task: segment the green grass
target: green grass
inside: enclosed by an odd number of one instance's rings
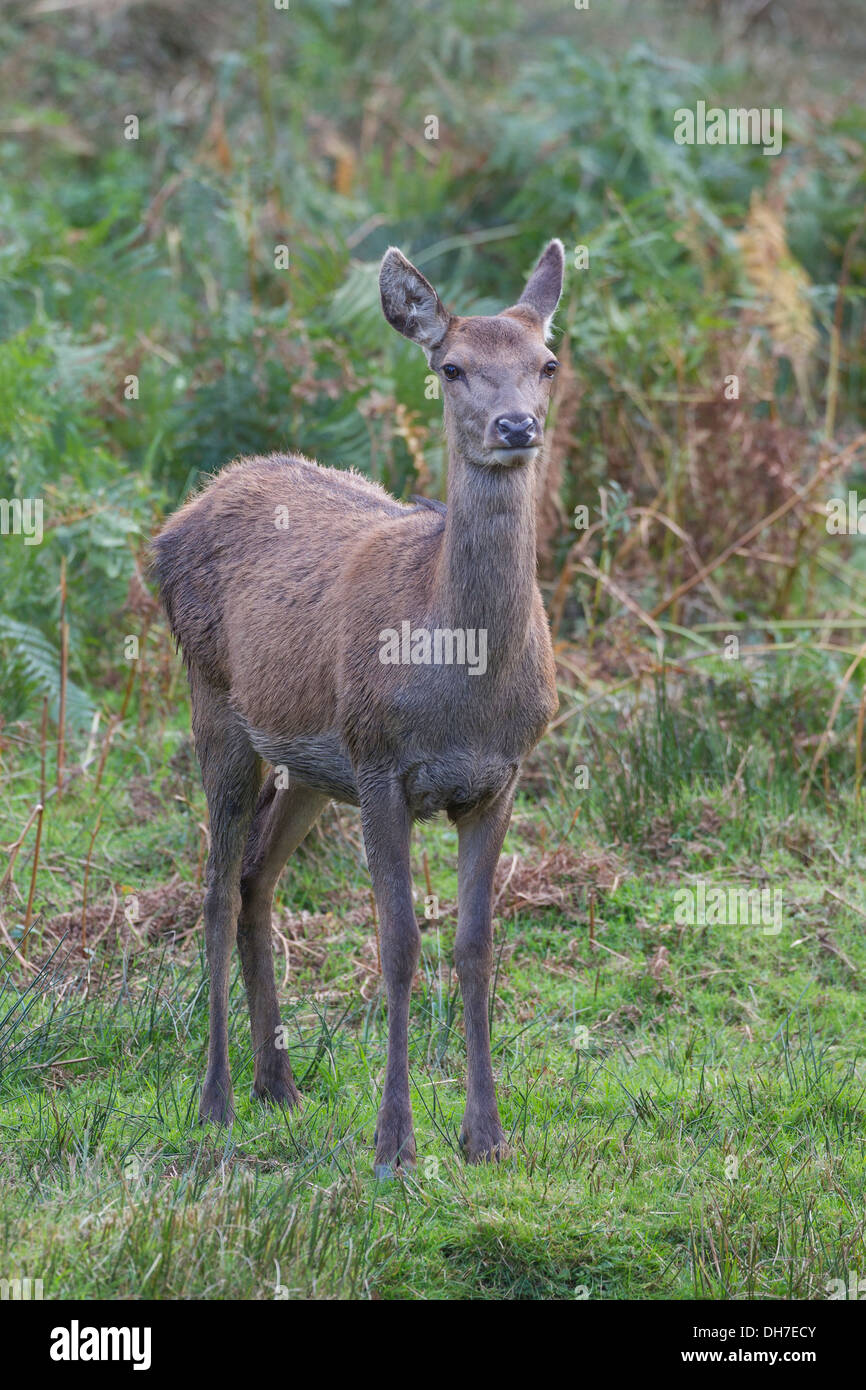
[[[866,113],[846,79],[861,67],[854,0],[835,6],[833,27],[789,5],[784,27],[760,17],[741,46],[706,13],[659,1],[610,0],[583,13],[551,0],[487,11],[460,3],[240,7],[214,0],[194,33],[157,4],[146,26],[87,7],[0,17],[8,83],[0,83],[0,497],[45,500],[44,543],[0,537],[0,878],[0,1109],[0,1276],[42,1278],[46,1297],[273,1298],[278,1284],[294,1296],[384,1298],[823,1298],[828,1281],[864,1267],[864,855],[857,751],[863,668],[841,688],[866,626],[863,538],[828,535],[820,504],[864,483],[862,454],[674,603],[668,597],[801,487],[862,428],[866,243],[861,233]],[[445,493],[441,403],[427,397],[423,359],[381,320],[375,266],[388,243],[401,244],[460,313],[501,309],[551,235],[568,247],[568,274],[557,323],[562,388],[553,410],[539,572],[557,629],[563,717],[532,759],[506,851],[491,1007],[500,1104],[514,1155],[496,1169],[467,1169],[456,1151],[465,1085],[461,1003],[452,966],[457,837],[444,822],[417,830],[413,855],[419,915],[429,876],[443,915],[427,923],[409,1036],[419,1161],[415,1178],[377,1186],[371,1144],[385,1060],[385,1016],[362,843],[354,812],[328,813],[286,872],[275,911],[277,980],[305,1108],[291,1118],[253,1105],[247,1013],[238,977],[232,984],[232,1060],[239,1116],[231,1134],[200,1129],[196,1113],[206,1047],[206,979],[197,917],[205,816],[179,666],[146,581],[146,541],[192,485],[239,453],[291,449],[370,474],[398,495]],[[784,104],[785,156],[776,162],[753,148],[676,147],[672,112],[702,99],[725,106]],[[54,787],[62,617],[68,622],[67,768],[80,764],[98,711],[90,764],[46,804],[28,962],[19,960],[35,833],[13,848],[40,796],[40,719],[47,699],[47,787]],[[678,893],[697,884],[780,892],[783,930],[677,923]],[[749,275],[741,239],[754,205],[775,208],[770,230],[785,251],[769,289]],[[792,306],[808,341],[809,405],[796,382],[785,313]],[[588,508],[591,572],[572,567],[575,507]],[[129,685],[126,636],[140,636],[141,660]],[[721,387],[736,365],[743,394],[732,406]],[[110,719],[118,720],[99,789],[97,775]],[[128,112],[141,116],[140,141],[122,139]],[[80,913],[86,874],[89,936],[82,951]],[[730,633],[743,641],[739,661],[722,657]],[[290,247],[290,271],[276,269],[274,246]],[[146,906],[139,924],[123,917],[134,896]],[[442,122],[438,142],[423,136],[430,112]]]
[[[424,897],[424,852],[442,915],[426,924],[410,1029],[411,1074],[419,1160],[416,1176],[384,1186],[373,1179],[371,1142],[385,1059],[385,1012],[354,812],[329,817],[290,864],[278,895],[277,926],[293,938],[288,984],[281,950],[276,965],[293,1066],[306,1099],[299,1115],[270,1111],[249,1099],[252,1067],[245,1000],[237,971],[232,986],[231,1053],[238,1114],[232,1133],[200,1128],[196,1101],[206,1053],[206,979],[201,935],[128,933],[120,917],[84,957],[71,935],[34,979],[12,964],[0,1000],[0,1223],[7,1271],[43,1280],[46,1297],[274,1298],[279,1284],[292,1296],[407,1298],[822,1298],[828,1281],[864,1264],[866,1073],[862,1057],[863,853],[850,831],[855,813],[849,792],[803,813],[793,840],[790,817],[765,810],[758,785],[740,809],[727,804],[721,775],[698,796],[685,780],[676,793],[676,835],[614,840],[592,807],[571,826],[567,803],[522,801],[506,846],[505,862],[543,869],[545,852],[562,854],[566,907],[519,906],[506,888],[497,922],[498,969],[491,1003],[499,1100],[514,1156],[496,1168],[468,1168],[457,1151],[465,1067],[459,994],[452,966],[455,834],[444,821],[415,832],[415,885]],[[194,873],[190,825],[204,810],[194,787],[190,804],[133,813],[122,795],[105,802],[99,864],[119,888],[158,885],[175,862]],[[681,927],[674,921],[675,892],[703,875],[710,884],[766,883],[782,892],[785,917],[778,935],[750,926]],[[84,788],[65,796],[43,849],[49,865],[83,816]],[[618,868],[595,893],[593,946],[586,891],[569,867],[601,854]],[[120,768],[145,756],[141,747],[118,754]],[[48,956],[37,926],[30,957]],[[760,842],[742,831],[760,812]]]

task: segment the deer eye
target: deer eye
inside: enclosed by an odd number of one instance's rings
[[[556,360],[550,360],[544,365],[543,372],[547,377],[551,378],[556,374],[559,364]]]
[[[460,369],[452,363],[443,364],[442,371],[447,380],[452,381],[457,379],[460,374]]]

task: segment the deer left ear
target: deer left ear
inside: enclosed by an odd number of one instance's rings
[[[563,243],[558,239],[552,239],[541,255],[518,303],[528,306],[541,318],[545,338],[549,338],[553,315],[561,295],[563,283],[565,260]]]

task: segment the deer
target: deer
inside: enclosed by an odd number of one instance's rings
[[[281,1028],[271,939],[273,894],[284,865],[331,800],[359,807],[366,859],[374,893],[387,1012],[387,1054],[374,1139],[376,1173],[384,1178],[410,1172],[417,1161],[408,1073],[410,996],[422,945],[409,870],[412,825],[444,811],[457,829],[458,902],[454,959],[463,1001],[467,1094],[458,1143],[467,1162],[497,1161],[511,1152],[496,1102],[488,1010],[493,964],[493,885],[523,760],[539,741],[558,706],[552,641],[536,574],[535,480],[557,360],[547,344],[564,279],[564,246],[555,238],[545,247],[516,304],[492,315],[459,316],[448,310],[427,278],[394,246],[386,251],[378,274],[381,305],[387,323],[421,348],[441,388],[448,459],[447,504],[423,498],[402,502],[360,472],[324,466],[293,453],[240,458],[214,475],[170,517],[154,541],[153,557],[161,599],[188,673],[194,742],[207,802],[210,830],[203,908],[209,987],[209,1044],[199,1112],[201,1123],[231,1124],[235,1118],[228,1049],[229,968],[236,942],[248,1001],[254,1062],[253,1098],[292,1109],[301,1103]],[[423,634],[486,633],[485,661],[469,664],[454,639],[433,660]],[[387,633],[401,636],[386,660]]]

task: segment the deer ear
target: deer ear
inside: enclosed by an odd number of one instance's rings
[[[545,339],[549,336],[553,316],[561,295],[563,282],[565,260],[563,243],[558,239],[552,239],[541,255],[532,274],[527,283],[519,302],[535,311],[542,320]]]
[[[449,325],[451,316],[442,303],[434,288],[409,260],[395,247],[390,247],[385,254],[380,268],[379,283],[382,307],[385,318],[400,333],[419,344],[428,353],[442,342]]]

